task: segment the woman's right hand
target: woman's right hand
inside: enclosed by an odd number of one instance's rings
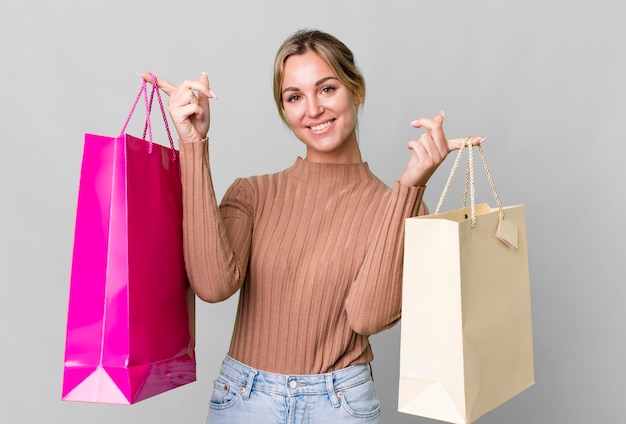
[[[209,98],[216,98],[215,94],[211,91],[207,74],[203,72],[197,80],[186,80],[176,86],[164,79],[157,77],[158,87],[169,96],[168,109],[181,142],[190,142],[199,141],[206,138],[210,125],[210,115]],[[149,83],[153,83],[153,79],[149,73],[139,73],[139,76]]]

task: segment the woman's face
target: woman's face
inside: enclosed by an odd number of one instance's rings
[[[285,62],[283,68],[282,93],[283,105],[286,118],[293,132],[307,146],[307,160],[315,162],[350,163],[360,162],[361,158],[356,136],[356,126],[358,105],[354,95],[337,77],[327,62],[314,52],[309,51],[304,54],[291,56]]]

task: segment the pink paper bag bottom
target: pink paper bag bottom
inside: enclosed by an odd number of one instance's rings
[[[97,367],[66,363],[62,400],[67,401],[74,401],[117,404],[132,404],[172,389],[196,381],[196,365],[192,354],[186,354],[178,357],[151,364],[123,367],[101,365]]]

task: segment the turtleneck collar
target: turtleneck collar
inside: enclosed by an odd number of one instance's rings
[[[293,165],[285,171],[292,177],[311,179],[317,179],[321,180],[329,178],[338,178],[345,181],[359,181],[372,178],[374,175],[370,170],[367,162],[344,164],[312,162],[306,160],[298,157]]]

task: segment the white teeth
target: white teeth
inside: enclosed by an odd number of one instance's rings
[[[318,125],[310,127],[312,130],[316,131],[320,131],[324,129],[330,125],[331,123],[331,121],[328,121],[328,122]]]

